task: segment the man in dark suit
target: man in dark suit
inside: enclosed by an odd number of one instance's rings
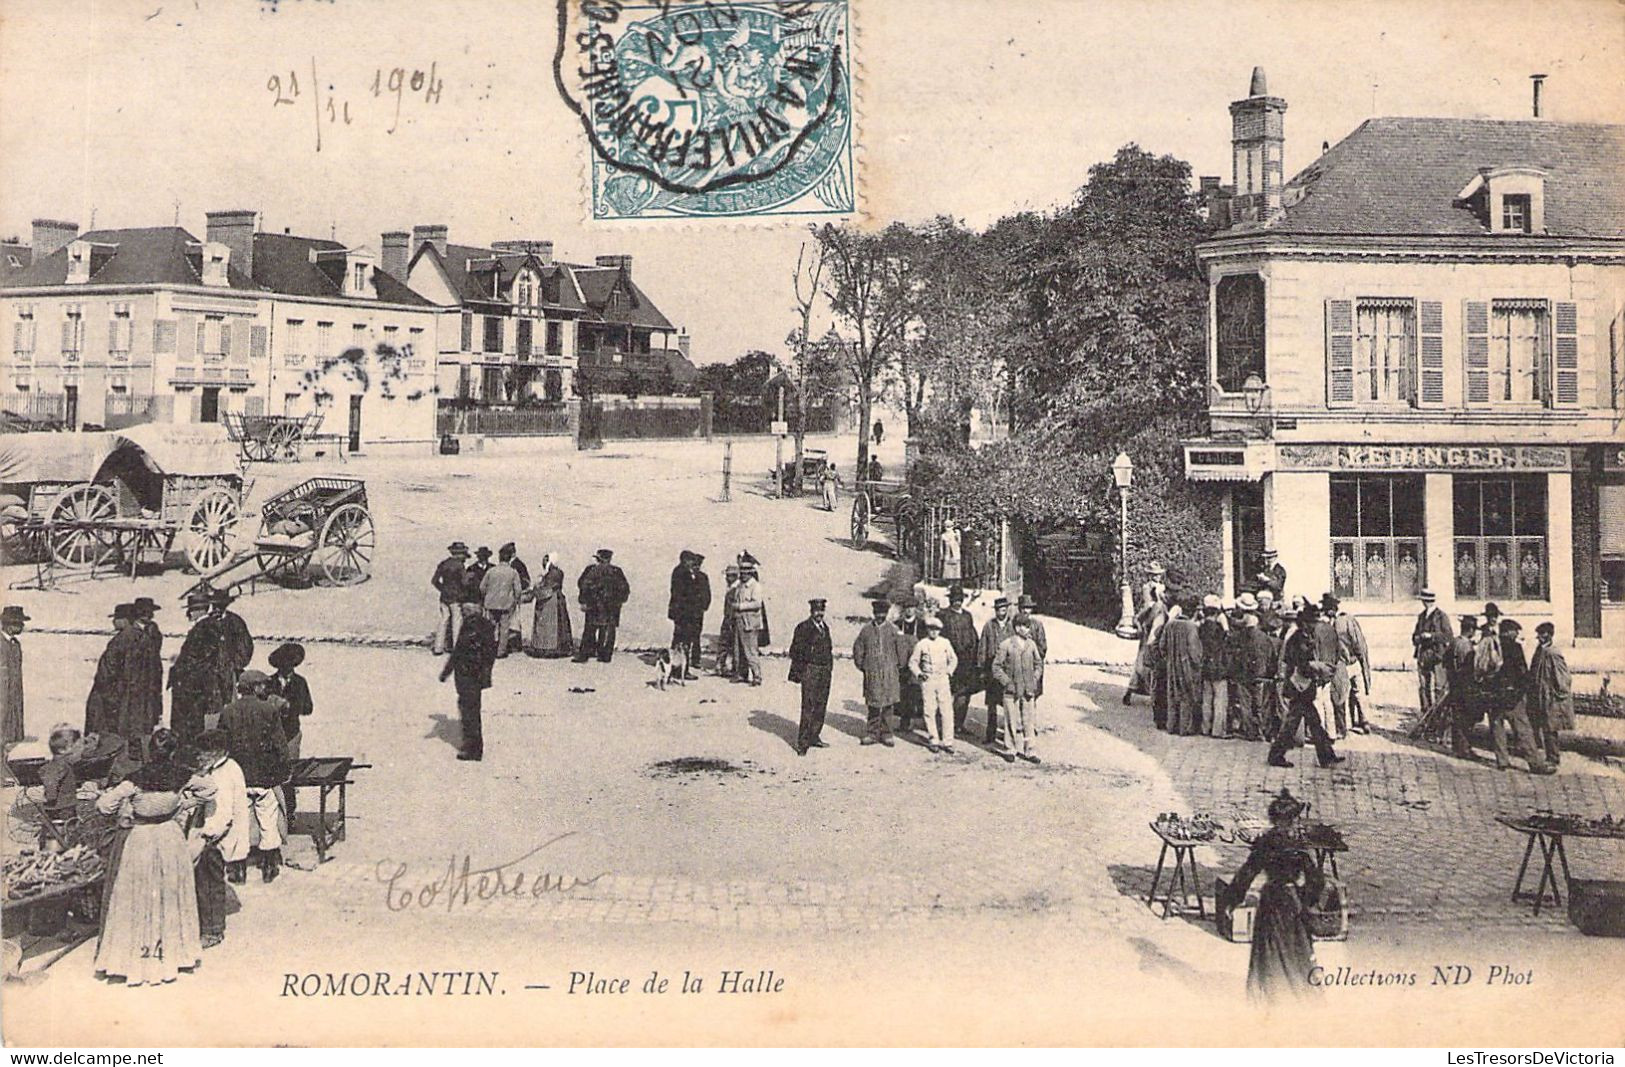
[[[132,601],[133,621],[130,628],[142,637],[139,653],[128,663],[134,718],[132,728],[146,734],[162,722],[164,712],[163,693],[165,682],[165,670],[162,654],[163,635],[154,618],[154,613],[162,609],[151,597],[141,596]]]
[[[1285,568],[1279,563],[1277,550],[1267,548],[1262,554],[1260,570],[1254,580],[1258,590],[1268,589],[1277,603],[1283,600],[1287,574]]]
[[[829,747],[819,738],[826,716],[832,674],[832,650],[831,639],[825,619],[826,600],[819,598],[809,600],[810,617],[797,624],[789,651],[790,665],[789,680],[800,684],[801,710],[796,747],[797,754],[804,756],[809,748]]]
[[[1444,655],[1454,636],[1448,616],[1437,606],[1435,594],[1429,589],[1422,589],[1418,595],[1423,607],[1414,626],[1412,640],[1418,674],[1419,696],[1419,709],[1424,717],[1431,711],[1435,703],[1444,699],[1448,692],[1448,679],[1443,666]]]
[[[229,609],[229,605],[237,599],[227,590],[222,589],[211,592],[210,616],[218,621],[223,636],[226,656],[234,674],[234,682],[253,660],[254,642],[246,622],[237,614]]]
[[[698,676],[693,672],[700,662],[704,616],[710,605],[712,596],[708,577],[700,569],[704,556],[685,549],[680,555],[678,566],[672,571],[668,609],[668,618],[674,625],[672,644],[687,651],[686,679],[693,680]]]
[[[629,586],[623,571],[612,563],[613,552],[606,548],[595,553],[595,562],[586,568],[578,580],[578,593],[584,616],[583,638],[573,662],[585,662],[594,652],[600,662],[611,662],[615,649],[616,635],[622,607],[629,597]]]
[[[447,547],[448,555],[436,567],[430,582],[439,595],[440,615],[432,645],[434,654],[441,655],[455,644],[461,628],[461,601],[467,581],[466,568],[468,550],[464,541],[456,540]]]
[[[497,637],[493,623],[484,614],[479,604],[470,602],[462,604],[463,620],[457,642],[440,674],[441,682],[454,675],[462,733],[462,746],[456,758],[466,761],[480,761],[483,757],[483,736],[481,719],[483,690],[491,686],[492,669],[497,655]]]

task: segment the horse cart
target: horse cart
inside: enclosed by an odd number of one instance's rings
[[[288,584],[354,585],[369,578],[377,540],[364,480],[350,477],[321,476],[310,478],[267,499],[261,506],[261,526],[252,546],[242,548],[203,572],[195,588],[227,589],[264,580]]]
[[[910,487],[903,481],[866,479],[856,482],[850,520],[850,538],[854,547],[864,547],[883,523],[892,526],[892,543],[897,556],[902,558],[915,556],[920,543],[923,509]]]
[[[108,564],[129,565],[131,573],[144,556],[181,554],[191,569],[204,573],[228,556],[248,487],[230,441],[218,425],[144,424],[116,432],[26,433],[0,436],[0,538],[7,562],[33,561],[42,586],[52,583],[57,568],[93,571]]]
[[[301,416],[250,414],[229,411],[221,413],[231,441],[237,444],[243,460],[255,462],[298,462],[303,444],[317,438],[323,415],[320,411]]]

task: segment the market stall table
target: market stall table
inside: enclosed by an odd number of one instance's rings
[[[355,763],[352,757],[314,757],[295,760],[290,769],[289,787],[294,789],[307,788],[318,790],[317,811],[313,814],[298,811],[289,821],[289,833],[306,833],[312,837],[318,853],[318,862],[325,862],[328,850],[334,842],[345,840],[347,815],[347,786],[352,783],[349,773],[353,770],[370,768],[371,764]],[[337,808],[329,809],[330,794],[337,789]]]
[[[1173,872],[1170,876],[1167,893],[1162,899],[1164,904],[1163,919],[1167,918],[1174,908],[1174,893],[1180,893],[1180,907],[1187,907],[1194,891],[1198,915],[1205,919],[1206,915],[1194,853],[1196,846],[1211,844],[1211,840],[1184,838],[1172,835],[1160,824],[1154,822],[1149,825],[1162,843],[1156,870],[1147,900],[1148,905],[1154,908],[1158,901],[1158,890],[1161,884],[1165,863],[1169,850],[1173,849],[1175,862]],[[1185,871],[1188,862],[1190,874],[1187,882]]]
[[[1496,816],[1496,821],[1510,829],[1526,835],[1527,843],[1516,877],[1511,897],[1513,901],[1532,901],[1534,914],[1539,914],[1546,898],[1548,884],[1553,906],[1562,904],[1555,872],[1554,860],[1561,865],[1566,880],[1572,881],[1564,845],[1564,837],[1572,837],[1610,840],[1625,840],[1625,823],[1616,823],[1611,820],[1595,821],[1582,820],[1577,816],[1560,816],[1538,813],[1521,818],[1503,815]],[[1530,860],[1537,844],[1542,853],[1542,868],[1535,890],[1526,892],[1523,886]]]

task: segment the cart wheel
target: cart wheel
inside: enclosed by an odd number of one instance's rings
[[[194,502],[186,527],[188,538],[185,551],[191,568],[198,573],[205,573],[224,561],[230,553],[233,537],[241,516],[239,502],[231,492],[222,488],[213,488],[199,495]]]
[[[281,423],[273,426],[267,436],[266,447],[270,461],[285,462],[298,460],[298,445],[299,431],[295,424]]]
[[[81,523],[111,520],[118,517],[117,502],[111,488],[93,483],[85,483],[65,489],[50,506],[48,521],[52,523]],[[116,552],[117,544],[97,530],[81,528],[47,531],[49,552],[58,565],[71,568],[95,566],[107,561]]]
[[[269,443],[269,435],[263,436],[256,432],[258,428],[250,428],[245,426],[243,430],[244,435],[241,443],[243,455],[246,460],[254,462],[265,462],[272,459],[272,450]]]
[[[854,547],[861,548],[868,543],[868,528],[871,517],[871,504],[867,492],[859,491],[853,501],[850,523],[850,538]]]
[[[42,558],[47,548],[43,540],[43,531],[37,526],[32,526],[19,522],[7,522],[0,524],[0,565],[34,562]]]
[[[371,562],[376,546],[376,536],[373,523],[367,510],[359,504],[351,503],[339,507],[324,524],[317,544],[311,556],[310,565],[318,576],[327,584],[345,586],[359,583],[369,577]]]

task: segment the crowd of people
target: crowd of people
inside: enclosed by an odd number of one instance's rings
[[[1370,652],[1358,618],[1342,611],[1340,599],[1328,591],[1317,602],[1284,595],[1286,573],[1271,551],[1252,588],[1228,602],[1213,594],[1177,596],[1168,590],[1162,565],[1150,563],[1138,599],[1139,650],[1123,702],[1130,705],[1136,695],[1150,698],[1155,726],[1172,733],[1268,742],[1268,764],[1290,768],[1286,753],[1299,745],[1302,728],[1323,768],[1342,762],[1334,746],[1351,732],[1370,732],[1361,698],[1371,693],[1372,671]],[[1570,674],[1550,621],[1539,624],[1534,659],[1525,656],[1519,622],[1502,617],[1495,603],[1486,604],[1484,615],[1463,615],[1456,632],[1429,589],[1419,593],[1423,605],[1414,630],[1422,721],[1416,736],[1447,732],[1454,755],[1474,760],[1469,730],[1487,718],[1497,766],[1512,769],[1506,736],[1510,732],[1531,773],[1551,774],[1559,758],[1557,730],[1573,728]]]
[[[94,843],[104,856],[104,890],[97,905],[78,914],[100,924],[94,967],[98,975],[136,985],[167,981],[201,963],[201,952],[225,938],[228,883],[244,884],[252,864],[267,884],[277,879],[294,802],[293,767],[300,754],[303,719],[314,711],[309,685],[299,671],[306,652],[298,643],[282,643],[268,655],[269,672],[252,669],[255,641],[227,591],[198,588],[185,599],[189,629],[166,675],[162,665],[164,635],[155,618],[160,606],[146,596],[117,606],[111,614],[112,634],[97,663],[81,725],[60,722],[47,733],[40,773],[44,814],[39,846],[46,851],[67,848],[66,827],[75,843]],[[0,616],[5,637],[6,740],[12,761],[29,755],[21,741],[21,641],[27,614],[9,605]],[[55,927],[83,905],[65,901],[33,911],[34,926]],[[168,725],[164,725],[166,690],[169,694]]]

